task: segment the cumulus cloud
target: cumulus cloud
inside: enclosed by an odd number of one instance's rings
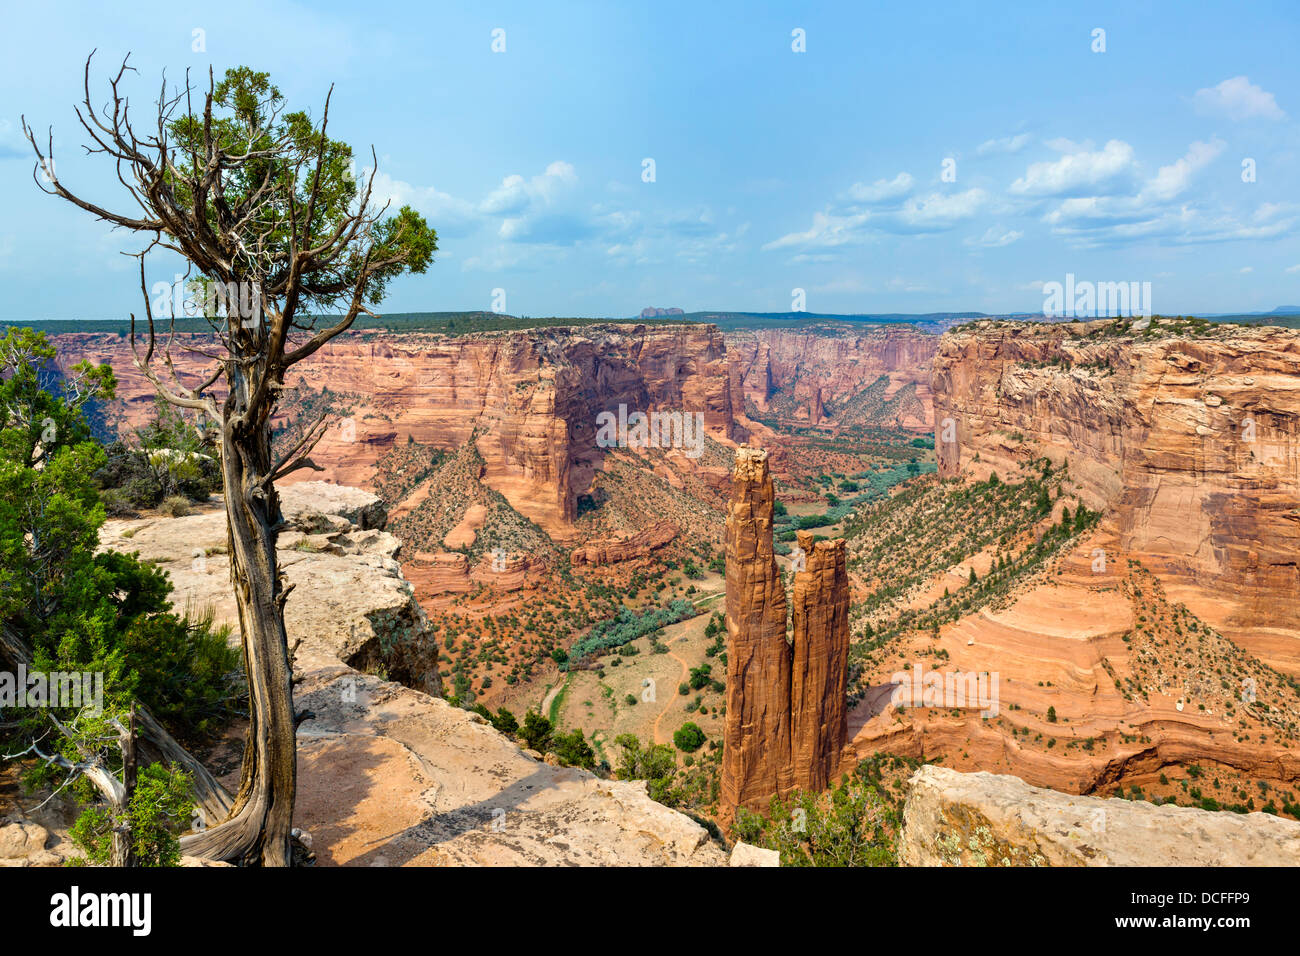
[[[1279,107],[1273,94],[1252,83],[1243,75],[1224,80],[1215,86],[1198,90],[1193,98],[1198,111],[1206,114],[1222,116],[1238,121],[1259,117],[1264,119],[1277,120],[1285,116],[1284,111]]]
[[[1133,148],[1123,141],[1109,140],[1101,151],[1068,152],[1058,160],[1033,163],[1027,169],[1025,175],[1011,183],[1010,192],[1028,196],[1057,196],[1075,194],[1118,182],[1132,176],[1136,167]]]
[[[464,235],[471,231],[478,219],[474,203],[454,197],[433,187],[420,187],[392,177],[381,170],[375,174],[372,190],[372,201],[380,205],[387,201],[393,211],[405,205],[410,205],[423,215],[441,236]]]
[[[790,233],[764,244],[761,248],[766,251],[796,247],[834,247],[861,241],[864,237],[860,229],[872,216],[866,211],[845,215],[837,215],[829,212],[814,212],[812,225],[807,230]]]
[[[1167,201],[1177,196],[1185,190],[1195,172],[1202,168],[1223,152],[1226,144],[1217,138],[1207,143],[1198,141],[1192,143],[1186,155],[1172,164],[1160,167],[1155,178],[1145,185],[1138,200],[1149,199],[1159,201]]]
[[[949,194],[932,192],[929,196],[910,199],[905,203],[897,218],[904,226],[926,231],[947,229],[974,216],[988,200],[988,195],[983,189],[973,188],[962,192]]]
[[[1173,208],[1172,204],[1184,193],[1197,173],[1223,152],[1226,144],[1216,139],[1209,142],[1193,142],[1185,155],[1172,163],[1162,166],[1132,194],[1071,196],[1062,200],[1043,217],[1056,234],[1087,242],[1190,235],[1202,221],[1197,210],[1190,207]]]

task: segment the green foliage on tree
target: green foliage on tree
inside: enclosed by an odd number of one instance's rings
[[[897,866],[897,839],[902,826],[903,798],[901,792],[885,785],[881,772],[885,767],[915,769],[921,761],[879,754],[863,762],[826,794],[795,793],[785,799],[775,798],[764,815],[740,808],[733,828],[736,839],[779,852],[782,866],[878,866]]]
[[[110,861],[113,829],[120,826],[128,827],[136,865],[151,867],[171,867],[180,863],[179,834],[189,829],[194,810],[189,776],[185,772],[157,763],[141,767],[130,804],[119,814],[101,806],[93,806],[83,811],[70,831],[72,840],[85,854],[84,858],[71,860],[72,865],[108,865]]]
[[[178,497],[191,501],[205,501],[221,488],[220,469],[211,437],[205,433],[181,410],[158,398],[154,418],[135,432],[132,439],[114,442],[106,447],[107,463],[94,475],[107,511],[111,514],[127,514],[136,509],[155,507],[166,499]]]
[[[573,645],[568,653],[569,661],[576,661],[597,652],[620,647],[635,639],[692,616],[696,613],[695,607],[687,600],[677,599],[662,607],[650,609],[640,614],[625,607],[621,608],[615,618],[600,622],[593,627],[588,634]]]
[[[525,742],[529,748],[544,753],[551,744],[553,729],[549,719],[530,709],[526,714],[522,725],[519,729],[519,735]]]
[[[676,757],[672,747],[665,744],[655,744],[645,749],[634,734],[622,734],[615,738],[615,743],[621,750],[615,770],[616,778],[623,780],[647,780],[647,793],[651,798],[668,806],[675,806],[679,797],[672,784],[677,770]]]
[[[706,736],[699,726],[693,722],[685,722],[673,735],[674,745],[683,752],[692,753],[698,750],[706,742]]]
[[[555,732],[549,747],[550,752],[554,753],[565,765],[576,766],[591,770],[595,768],[595,753],[587,741],[581,728],[576,728],[567,734]]]

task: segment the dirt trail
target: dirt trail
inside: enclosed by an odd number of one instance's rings
[[[667,654],[681,665],[681,673],[679,683],[685,682],[689,674],[689,664],[671,650],[671,645],[687,636],[684,632],[664,643],[669,649]],[[654,722],[653,729],[653,738],[655,744],[669,742],[661,739],[660,728],[661,721],[671,707],[675,698],[670,696]],[[676,687],[672,693],[676,694]]]

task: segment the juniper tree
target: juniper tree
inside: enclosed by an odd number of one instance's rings
[[[249,720],[240,784],[227,819],[182,841],[184,852],[248,864],[289,865],[296,777],[295,730],[304,715],[294,713],[291,666],[283,610],[291,588],[280,575],[275,544],[282,520],[275,482],[301,468],[317,468],[309,456],[329,425],[324,412],[282,454],[273,452],[271,422],[289,369],[310,358],[382,299],[390,280],[405,272],[424,273],[436,249],[436,232],[409,206],[394,212],[371,201],[377,162],[372,148],[369,176],[356,179],[351,147],[327,135],[331,89],[318,122],[302,110],[290,112],[268,74],[243,67],[228,69],[219,82],[210,70],[205,89],[186,81],[169,92],[165,77],[145,128],[134,124],[122,83],[131,68],[124,59],[100,108],[92,105],[90,74],[93,52],[84,65],[84,99],[74,110],[88,138],[86,152],[112,163],[129,202],[126,211],[113,210],[70,189],[56,173],[52,131],[43,147],[23,117],[23,130],[36,155],[36,185],[106,222],[140,236],[139,271],[144,319],[140,330],[133,312],[130,340],[135,366],[170,404],[197,413],[218,432],[231,573],[249,685]],[[155,315],[145,277],[146,257],[163,250],[185,261],[187,275],[209,292],[215,307],[205,310],[210,332],[203,339],[178,340],[173,316]],[[184,353],[203,362],[200,374],[182,374],[174,360]]]

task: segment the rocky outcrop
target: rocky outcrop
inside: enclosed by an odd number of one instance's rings
[[[1300,331],[1219,325],[1191,333],[1158,320],[1142,331],[1109,321],[1054,324],[983,322],[945,334],[934,364],[933,382],[939,471],[946,478],[968,470],[981,477],[996,469],[1004,474],[1037,456],[1067,462],[1079,495],[1090,508],[1106,512],[1123,552],[1158,570],[1168,583],[1198,587],[1208,599],[1188,606],[1235,638],[1259,628],[1286,629],[1294,639],[1300,606],[1300,424]],[[1264,635],[1257,644],[1267,659],[1280,659]]]
[[[555,536],[570,537],[578,496],[587,492],[606,451],[595,442],[600,412],[679,412],[702,415],[706,434],[726,443],[742,436],[734,420],[725,345],[721,333],[711,325],[612,324],[475,334],[454,338],[420,333],[353,332],[336,339],[287,373],[287,387],[327,388],[346,411],[313,450],[311,458],[325,469],[323,477],[339,484],[374,487],[376,461],[396,443],[411,439],[441,449],[455,449],[474,439],[484,462],[483,483],[502,494],[514,508]],[[82,360],[111,363],[119,379],[117,410],[128,424],[139,425],[152,414],[155,390],[132,366],[129,343],[113,334],[81,333],[55,336],[59,362],[66,368]],[[183,379],[197,378],[206,361],[185,347],[205,347],[206,336],[178,336],[176,363]],[[279,410],[283,417],[295,412],[289,401]]]
[[[961,772],[933,765],[923,766],[910,781],[899,850],[901,866],[1300,866],[1300,823],[1264,813],[1237,814],[1119,799],[1074,796],[1029,786],[1014,776]]]
[[[774,493],[766,452],[743,445],[737,452],[726,530],[727,704],[721,784],[721,819],[729,823],[737,806],[763,810],[772,797],[796,790],[821,791],[836,771],[846,739],[846,699],[849,589],[843,540],[814,542],[811,533],[799,535],[806,567],[796,571],[793,596],[794,646],[786,640],[787,599],[773,548],[772,529]]]
[[[678,528],[670,521],[657,521],[634,534],[616,539],[603,539],[592,541],[583,547],[577,548],[571,553],[572,566],[593,565],[606,565],[646,557],[655,550],[671,542],[677,536]]]
[[[736,807],[761,808],[775,795],[790,788],[790,695],[791,651],[786,639],[787,600],[772,544],[774,489],[765,451],[744,446],[737,450],[727,517],[725,542],[727,654],[727,698],[721,778],[721,815],[728,822]]]
[[[643,782],[608,781],[580,769],[555,766],[529,754],[473,713],[309,653],[302,660],[303,679],[295,703],[316,713],[299,731],[299,790],[294,823],[312,834],[314,850],[321,865],[364,866],[724,866],[728,855],[696,821],[649,798]]]
[[[441,694],[436,644],[428,633],[428,622],[398,564],[401,542],[382,528],[384,513],[377,496],[361,490],[319,482],[306,482],[279,488],[285,525],[277,540],[279,566],[294,591],[284,610],[291,645],[296,640],[356,669],[383,672],[395,680],[435,695]],[[179,608],[212,608],[217,621],[239,621],[229,576],[225,510],[211,509],[190,516],[108,521],[101,530],[101,549],[138,552],[167,570],[174,588],[172,600]]]
[[[932,425],[930,386],[931,363],[940,339],[906,325],[858,331],[842,325],[813,330],[778,328],[730,332],[726,335],[733,387],[733,401],[738,413],[748,407],[764,414],[779,404],[791,415],[816,425],[828,417],[827,408],[844,410],[855,396],[884,376],[889,380],[880,397],[887,401],[906,388],[915,391],[915,400],[888,409],[891,424],[906,428],[927,429]]]
[[[814,542],[812,531],[800,531],[797,537],[804,567],[795,571],[792,594],[793,627],[791,705],[792,770],[795,787],[820,792],[831,782],[847,739],[847,677],[849,641],[849,587],[844,540]]]
[[[288,581],[296,586],[286,605],[286,629],[295,653],[295,708],[313,714],[299,726],[295,826],[307,831],[321,866],[477,865],[726,866],[729,856],[702,825],[648,797],[645,782],[607,780],[530,755],[478,716],[423,691],[438,689],[434,647],[424,662],[432,673],[399,673],[420,661],[423,615],[394,559],[400,544],[390,533],[355,522],[378,520],[373,494],[332,485],[307,483],[280,488],[287,526],[279,536],[279,558]],[[170,571],[176,608],[213,606],[217,622],[237,623],[225,558],[225,513],[213,510],[183,517],[107,522],[101,535],[104,546],[139,553]],[[7,852],[40,862],[58,862],[48,851],[49,835],[37,828],[5,826],[0,820],[0,866],[11,864]]]

